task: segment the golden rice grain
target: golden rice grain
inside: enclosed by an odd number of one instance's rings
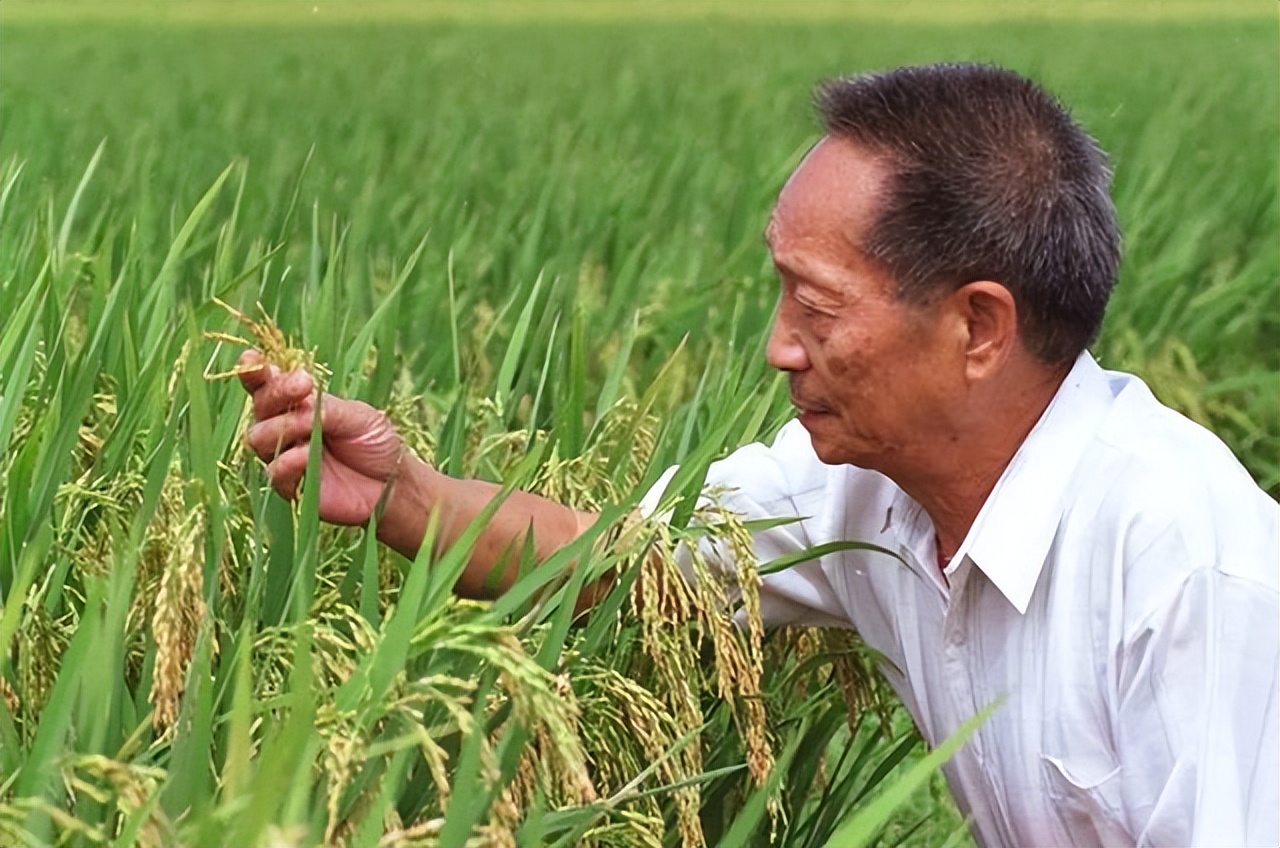
[[[198,511],[193,511],[178,526],[171,537],[165,569],[162,575],[152,625],[156,646],[156,656],[149,701],[154,707],[152,722],[158,736],[164,736],[172,730],[178,718],[180,700],[185,684],[186,673],[192,657],[200,624],[206,614],[203,593],[203,546],[200,542],[203,528],[203,515]]]

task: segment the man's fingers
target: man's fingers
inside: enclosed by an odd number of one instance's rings
[[[258,389],[253,392],[254,417],[261,422],[302,406],[309,400],[314,389],[314,383],[310,375],[304,371],[281,373],[272,366],[268,366],[269,376]]]
[[[247,349],[238,358],[236,367],[240,381],[245,390],[252,394],[264,385],[270,378],[270,367],[265,362],[260,352],[254,349]]]
[[[259,422],[249,427],[245,434],[245,443],[265,462],[270,462],[290,449],[297,443],[309,440],[312,430],[314,415],[312,407],[308,404],[304,408],[275,416]]]
[[[267,468],[268,479],[278,494],[289,500],[295,499],[302,479],[307,468],[309,456],[309,443],[301,443],[287,450],[271,461]]]
[[[314,382],[310,374],[303,371],[281,372],[279,368],[267,362],[259,350],[249,349],[241,354],[237,362],[237,371],[243,387],[253,396],[254,417],[260,421],[298,407],[309,398],[314,389]]]

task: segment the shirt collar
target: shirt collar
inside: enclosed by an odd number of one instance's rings
[[[1114,397],[1105,373],[1087,352],[1081,354],[1043,414],[1023,442],[985,502],[947,570],[948,578],[967,556],[1022,615],[1026,611],[1067,503],[1069,480]]]

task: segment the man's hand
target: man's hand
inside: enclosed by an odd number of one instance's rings
[[[325,394],[320,402],[323,449],[320,468],[319,514],[322,520],[339,525],[360,525],[368,521],[383,495],[384,489],[396,474],[405,446],[386,415],[366,404]],[[269,480],[279,494],[288,499],[296,499],[306,468],[317,399],[312,376],[303,371],[285,373],[266,363],[257,351],[247,351],[239,358],[240,380],[252,397],[255,423],[246,431],[245,442],[266,463]]]
[[[502,491],[500,485],[478,480],[458,480],[440,473],[408,451],[386,415],[364,403],[325,394],[319,402],[323,443],[320,473],[319,514],[325,522],[344,525],[364,525],[382,501],[377,531],[379,540],[412,561],[424,542],[429,515],[438,513],[437,551],[450,547]],[[296,499],[308,462],[309,447],[317,400],[313,378],[303,371],[283,373],[251,349],[238,360],[242,383],[252,397],[255,422],[245,434],[246,443],[266,464],[271,485],[285,498]],[[493,597],[514,583],[521,552],[532,535],[535,560],[542,561],[590,527],[598,518],[525,492],[510,492],[487,522],[454,589],[465,598]],[[607,590],[607,582],[586,587],[578,600],[578,609],[585,609]]]

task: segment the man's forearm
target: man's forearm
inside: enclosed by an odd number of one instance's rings
[[[540,562],[577,537],[594,522],[596,517],[526,492],[514,491],[503,501],[478,539],[469,562],[454,589],[460,595],[473,598],[491,597],[506,590],[515,580],[520,556],[528,534],[532,532],[535,557]],[[461,535],[472,521],[501,492],[501,486],[483,481],[452,479],[414,457],[408,455],[392,487],[378,529],[378,539],[411,560],[421,548],[432,510],[440,511],[436,546],[438,552],[450,547]]]

